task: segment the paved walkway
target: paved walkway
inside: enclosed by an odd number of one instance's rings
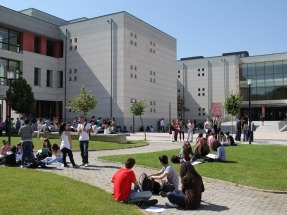
[[[277,215],[287,214],[287,193],[279,193],[267,192],[246,187],[227,182],[208,178],[204,178],[205,190],[202,197],[202,206],[197,211],[190,211],[174,209],[166,209],[162,214],[170,215],[171,214],[244,214]],[[112,194],[112,185],[110,181],[112,176],[116,170],[122,166],[122,164],[107,162],[99,160],[98,157],[107,155],[128,154],[132,154],[173,149],[180,149],[183,143],[172,143],[168,134],[148,133],[146,138],[150,144],[144,147],[130,149],[114,150],[90,152],[90,166],[86,168],[82,167],[78,169],[69,168],[48,170],[58,174],[80,180],[98,187]],[[279,144],[283,144],[287,145],[285,139],[286,133],[278,134],[275,128],[276,123],[271,123],[265,122],[265,126],[258,127],[254,141],[259,144],[270,144],[271,140]],[[153,169],[136,166],[133,168],[138,177],[143,172],[150,173],[156,171]],[[165,208],[164,204],[168,199],[155,196],[159,201],[157,207]],[[143,139],[143,132],[130,135],[129,139]],[[80,155],[77,151],[74,156],[77,163],[80,163]],[[147,211],[142,209],[143,214],[155,214]],[[224,124],[223,127],[228,129],[228,124]]]

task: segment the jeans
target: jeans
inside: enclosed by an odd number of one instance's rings
[[[88,160],[88,153],[89,141],[87,140],[80,140],[82,141],[78,141],[80,142],[80,146],[82,161],[83,164],[87,164],[89,163]]]
[[[56,158],[52,157],[46,157],[45,159],[41,160],[41,162],[47,164],[51,164],[56,162],[63,163],[63,160],[61,158],[57,158],[56,156]]]
[[[161,132],[162,130],[164,134],[165,132],[165,127],[163,126],[161,126]]]
[[[180,141],[182,139],[184,142],[184,131],[179,131],[179,135]]]
[[[187,139],[188,142],[193,142],[193,130],[188,130],[188,134]]]
[[[145,191],[137,192],[133,190],[132,190],[130,194],[128,199],[128,203],[143,201],[146,201],[150,199],[152,195],[152,192],[150,191]]]
[[[28,159],[28,163],[31,163],[33,157],[32,146],[32,141],[23,141],[22,144],[22,156],[21,165],[24,165],[26,159]]]
[[[185,208],[185,194],[180,190],[175,190],[171,192],[169,192],[167,193],[167,197],[170,202],[174,204],[176,204],[181,207],[184,208]]]
[[[66,159],[66,155],[68,154],[70,161],[74,167],[76,165],[73,158],[73,154],[71,150],[66,148],[62,148],[64,149],[61,149],[61,151],[63,154],[63,162],[64,166],[67,166]]]

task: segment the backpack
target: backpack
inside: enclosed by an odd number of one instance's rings
[[[180,159],[179,158],[177,155],[173,155],[171,158],[172,163],[180,163]]]
[[[159,194],[161,186],[160,183],[150,179],[144,171],[140,176],[139,179],[139,184],[142,191],[150,191],[154,194]]]
[[[10,151],[8,152],[7,153],[3,159],[2,163],[6,166],[17,166],[16,159],[16,154],[13,152]]]

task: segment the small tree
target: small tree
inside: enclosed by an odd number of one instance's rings
[[[232,116],[232,120],[231,133],[233,133],[233,116],[235,116],[240,110],[241,105],[243,100],[243,97],[238,93],[231,93],[226,99],[224,103],[224,105],[226,112]]]
[[[11,108],[18,114],[20,114],[24,116],[29,116],[35,112],[35,106],[36,102],[34,96],[34,94],[31,87],[27,82],[26,80],[21,77],[18,79],[14,80],[11,84],[11,98],[9,98],[10,96],[9,89],[6,93],[6,97],[9,99],[7,100],[11,99]]]
[[[146,107],[147,107],[145,103],[145,99],[144,101],[143,99],[138,102],[137,101],[133,102],[132,106],[131,107],[131,111],[133,115],[141,117],[140,118],[143,129],[144,133],[144,140],[146,140],[146,133],[142,118],[141,116],[143,115]]]
[[[69,105],[65,108],[68,108],[72,110],[72,111],[79,112],[84,113],[82,114],[86,117],[88,112],[96,107],[97,103],[97,99],[96,98],[91,92],[86,90],[84,86],[81,87],[80,95],[77,96],[70,100]]]

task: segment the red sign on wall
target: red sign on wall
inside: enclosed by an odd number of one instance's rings
[[[212,103],[211,105],[211,109],[212,117],[215,116],[223,117],[222,116],[222,104],[220,103]]]

